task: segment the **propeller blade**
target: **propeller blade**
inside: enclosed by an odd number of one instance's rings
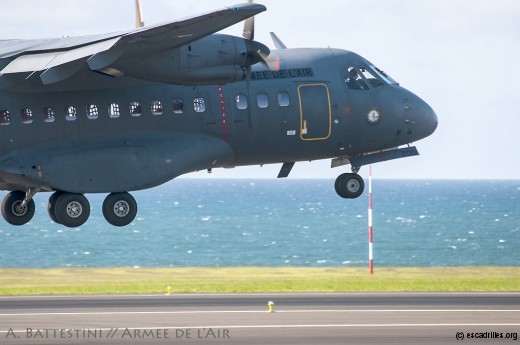
[[[258,55],[262,58],[261,62],[269,68],[269,70],[274,71],[279,71],[280,69],[280,62],[279,58],[273,59],[274,58],[269,58],[269,54],[266,54],[264,51],[258,50]]]
[[[135,3],[136,9],[135,7],[136,13],[136,28],[140,28],[144,26],[143,15],[141,3],[141,0],[136,0]]]
[[[248,59],[248,75],[247,80],[249,84],[250,67],[254,64],[258,62],[262,63],[267,66],[271,70],[279,70],[280,66],[279,59],[274,60],[268,59],[270,52],[269,48],[262,44],[258,42],[254,41],[255,29],[255,22],[254,16],[247,19],[244,24],[243,35],[245,39],[249,40],[248,45],[248,51],[252,52],[253,50],[257,54],[249,54]],[[250,4],[254,3],[254,0],[248,0],[249,5]],[[278,40],[283,47],[283,43],[278,39]]]
[[[254,17],[250,17],[245,21],[243,33],[243,37],[246,39],[250,40],[254,40]]]
[[[244,24],[243,35],[244,38],[250,40],[254,40],[255,21],[254,16],[247,19]],[[255,1],[253,0],[249,0],[249,4],[251,4]]]

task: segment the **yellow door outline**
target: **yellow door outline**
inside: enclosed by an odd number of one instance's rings
[[[332,124],[331,103],[330,98],[330,94],[327,85],[320,83],[315,84],[303,84],[298,86],[298,95],[300,107],[300,136],[301,140],[307,141],[326,140],[330,138],[331,134]],[[304,117],[303,111],[304,111],[302,100],[301,89],[305,87],[322,87],[325,89],[327,96],[328,118],[328,131],[327,135],[323,137],[312,138],[304,137],[307,133],[308,129],[308,125],[307,121]]]

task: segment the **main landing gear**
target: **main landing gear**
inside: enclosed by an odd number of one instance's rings
[[[2,215],[7,222],[13,225],[23,225],[31,220],[35,212],[35,204],[33,200],[28,201],[24,198],[26,198],[26,193],[18,191],[14,191],[7,194],[2,203],[2,210],[1,208]]]
[[[345,173],[341,175],[336,179],[335,184],[335,188],[336,192],[340,197],[348,199],[353,199],[357,198],[363,194],[364,188],[364,180],[357,173],[360,169],[352,168],[353,173]]]
[[[50,218],[56,223],[72,228],[78,227],[84,224],[88,219],[90,215],[90,205],[86,197],[82,194],[72,193],[57,191],[50,196],[48,203],[47,210]],[[32,198],[36,192],[29,190],[27,193],[19,191],[14,191],[7,194],[2,203],[1,213],[4,218],[9,224],[16,225],[23,225],[29,222],[32,218],[35,212],[35,204]],[[105,218],[111,225],[122,227],[130,224],[134,219],[137,213],[137,204],[134,198],[130,194],[126,193],[112,193],[108,195],[104,201],[102,209]]]

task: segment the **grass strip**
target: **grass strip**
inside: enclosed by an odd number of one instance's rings
[[[374,275],[369,275],[367,268],[334,268],[266,267],[225,267],[221,268],[64,268],[42,269],[0,269],[0,295],[73,294],[116,294],[165,293],[169,285],[175,293],[197,293],[202,292],[213,293],[236,292],[385,292],[424,291],[520,291],[520,267],[465,267],[421,268],[376,268]]]

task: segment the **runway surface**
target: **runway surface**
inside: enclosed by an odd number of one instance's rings
[[[453,344],[458,343],[481,344],[520,343],[520,293],[377,293],[373,294],[354,293],[350,294],[209,294],[110,296],[68,296],[0,297],[0,344],[231,344]],[[268,312],[268,301],[274,302],[274,312]]]

